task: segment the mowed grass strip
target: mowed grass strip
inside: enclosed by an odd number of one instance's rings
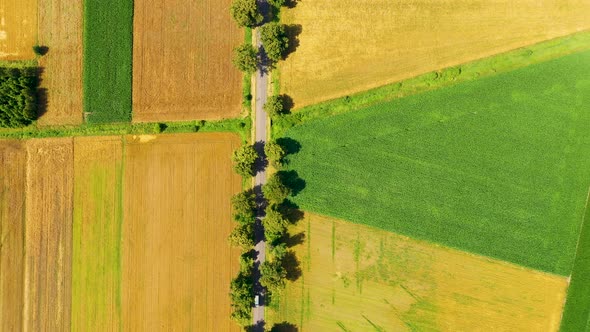
[[[587,206],[580,237],[577,249],[577,253],[569,287],[560,330],[563,332],[577,332],[590,331],[590,206]]]
[[[300,331],[365,331],[557,331],[567,283],[566,278],[527,269],[511,264],[415,240],[378,229],[331,218],[306,213],[306,218],[289,231],[304,241],[293,247],[299,264],[291,263],[287,265],[291,277],[300,275],[294,283],[290,282],[278,301],[268,313],[269,324],[286,321],[297,326]]]
[[[84,137],[74,139],[74,196],[73,233],[72,304],[72,331],[112,331],[121,329],[121,247],[123,215],[122,181],[123,167],[123,150],[122,139],[119,135],[112,137]]]
[[[84,81],[84,111],[88,122],[97,123],[130,121],[132,109],[132,54],[133,32],[133,0],[86,0],[84,4],[84,56],[83,61]]]
[[[308,184],[294,199],[303,209],[374,226],[387,230],[562,275],[570,275],[590,178],[590,113],[588,109],[590,90],[590,52],[582,52],[495,76],[375,105],[356,111],[307,123],[288,131],[287,135],[301,144],[301,151],[290,159],[290,165]]]

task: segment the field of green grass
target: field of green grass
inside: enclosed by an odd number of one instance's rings
[[[569,287],[560,330],[563,332],[590,332],[590,206],[588,206],[586,212],[582,229],[577,249],[576,257]]]
[[[86,0],[84,4],[84,56],[83,60],[84,82],[84,109],[87,121],[92,123],[123,122],[131,120],[132,104],[132,55],[133,33],[133,0]]]
[[[289,168],[297,171],[307,186],[293,198],[302,209],[361,223],[561,275],[570,275],[590,178],[590,113],[587,108],[590,103],[590,52],[584,51],[528,67],[395,100],[327,118],[310,121],[287,131],[286,135],[301,143],[301,150],[289,159]]]

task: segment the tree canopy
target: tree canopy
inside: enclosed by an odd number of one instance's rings
[[[238,247],[242,247],[244,249],[248,249],[254,246],[254,225],[250,223],[246,223],[244,224],[240,224],[234,228],[230,234],[229,239],[230,243],[234,246]]]
[[[262,191],[265,197],[270,205],[276,205],[281,203],[290,195],[291,191],[282,181],[280,177],[275,173],[268,179],[266,184],[262,187]]]
[[[232,59],[232,63],[234,64],[237,69],[248,74],[251,74],[256,71],[259,63],[258,54],[257,50],[250,44],[245,43],[241,45],[234,49],[234,54]]]
[[[289,39],[286,32],[285,26],[276,22],[269,22],[261,27],[260,35],[263,46],[268,58],[276,62],[280,60],[287,49],[289,44]]]
[[[272,118],[281,115],[285,113],[284,100],[283,96],[279,95],[274,95],[269,97],[264,105],[264,109],[268,115]]]
[[[239,223],[253,223],[255,218],[256,208],[255,195],[252,190],[246,190],[248,191],[243,191],[237,194],[232,197],[232,201],[233,216],[235,221]]]
[[[268,161],[275,167],[279,167],[282,165],[282,161],[286,154],[286,152],[282,146],[274,141],[270,141],[266,143],[264,147],[264,151]]]
[[[260,280],[260,284],[265,287],[271,294],[277,292],[281,290],[285,287],[286,281],[286,277],[287,273],[283,266],[281,262],[277,260],[271,261],[266,261],[260,265],[260,271],[261,275]]]
[[[263,17],[258,8],[256,0],[234,0],[231,5],[230,12],[233,18],[239,26],[244,27],[253,27],[261,23],[263,19]]]
[[[234,164],[234,170],[239,174],[243,176],[254,176],[254,165],[258,157],[258,154],[252,145],[243,145],[234,152],[232,156],[232,160]]]
[[[38,80],[35,68],[0,68],[0,127],[14,128],[27,126],[35,120],[37,115],[37,88]]]

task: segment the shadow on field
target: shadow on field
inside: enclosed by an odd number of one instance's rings
[[[285,239],[284,242],[286,244],[287,248],[290,248],[303,243],[305,239],[305,232],[301,232],[293,235],[287,234]]]
[[[299,279],[302,275],[302,271],[300,265],[301,265],[294,251],[289,250],[285,255],[282,261],[282,265],[286,272],[286,276],[287,280],[291,281],[295,281]]]
[[[265,330],[265,323],[264,321],[260,321],[255,324],[247,327],[245,329],[246,332],[264,332]]]
[[[281,171],[277,172],[277,175],[280,179],[282,183],[286,186],[291,189],[291,196],[295,196],[301,192],[305,188],[306,184],[305,180],[299,177],[297,171],[293,170],[287,171]]]
[[[290,54],[294,53],[300,45],[299,35],[302,33],[303,29],[302,25],[298,24],[290,24],[285,26],[286,34],[289,40],[287,48],[283,54],[283,60],[286,60]]]
[[[285,2],[284,6],[291,9],[291,8],[295,8],[300,0],[285,0]]]
[[[287,156],[288,155],[292,155],[298,153],[301,149],[301,145],[299,142],[288,137],[281,137],[276,140],[277,144],[279,144],[284,150]]]

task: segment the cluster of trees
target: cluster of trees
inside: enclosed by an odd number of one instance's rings
[[[37,118],[37,93],[38,79],[37,68],[0,68],[0,127],[6,127],[10,128],[23,127],[32,123]]]

